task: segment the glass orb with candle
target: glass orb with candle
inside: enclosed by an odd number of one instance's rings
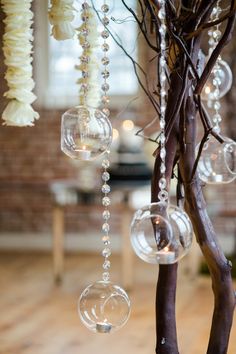
[[[210,136],[208,141],[204,145],[198,164],[198,174],[200,179],[204,182],[208,184],[224,184],[232,182],[236,178],[236,174],[232,171],[235,171],[235,142],[227,137],[223,137],[225,142],[221,144],[212,136]],[[196,153],[199,150],[200,144],[196,148]]]
[[[69,110],[62,115],[61,130],[61,148],[64,153],[73,159],[84,160],[92,160],[103,154],[110,147],[112,140],[112,127],[106,115],[98,109],[86,106],[78,106]]]
[[[110,333],[119,329],[124,326],[128,319],[130,314],[130,300],[126,292],[120,287],[108,281],[98,281],[93,284],[89,285],[83,292],[80,297],[78,305],[78,311],[82,321],[87,328],[93,332],[100,333]]]
[[[168,253],[167,255],[166,252],[172,240],[173,236],[172,228],[170,222],[166,213],[166,204],[161,202],[157,203],[152,203],[138,210],[135,214],[132,221],[131,226],[131,243],[134,250],[137,255],[143,260],[148,263],[156,264],[157,263],[162,262],[166,263],[171,261],[175,254]]]
[[[226,62],[221,59],[219,59],[215,65],[204,86],[201,95],[202,100],[211,101],[217,100],[221,98],[231,89],[233,80],[232,72],[229,66]]]
[[[131,243],[135,252],[140,258],[148,263],[157,264],[173,264],[183,257],[191,247],[193,234],[191,221],[185,212],[181,209],[174,206],[159,202],[160,203],[152,203],[137,211],[134,216],[131,226]]]

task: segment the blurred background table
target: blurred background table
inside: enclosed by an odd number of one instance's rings
[[[92,213],[95,209],[102,212],[104,208],[101,204],[101,192],[94,190],[88,193],[81,189],[77,180],[57,180],[50,183],[50,188],[54,201],[52,227],[53,231],[53,258],[54,278],[56,282],[62,281],[64,266],[64,243],[66,230],[65,229],[64,215],[66,207],[76,205],[79,211],[79,212]],[[119,201],[114,200],[114,202],[111,208],[111,212],[119,215],[121,219],[119,234],[121,238],[121,258],[122,280],[122,285],[127,289],[131,289],[133,282],[133,259],[134,255],[129,241],[130,225],[135,208],[134,197],[135,193],[142,191],[145,195],[149,195],[147,188],[147,182],[143,181],[122,181],[118,182],[110,183],[112,188],[111,198],[113,201],[113,195],[118,191],[120,196]],[[100,225],[98,225],[98,229],[100,229]]]

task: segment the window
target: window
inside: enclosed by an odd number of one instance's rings
[[[44,0],[44,7],[41,3],[36,10],[36,77],[38,89],[39,104],[48,107],[64,108],[66,106],[75,105],[78,101],[78,86],[75,81],[80,77],[80,72],[75,70],[74,66],[79,63],[79,58],[81,51],[78,40],[56,41],[49,33],[50,29],[47,23],[47,0]],[[109,41],[110,49],[108,53],[110,60],[109,68],[111,75],[109,79],[111,100],[111,104],[119,105],[120,100],[124,106],[124,100],[128,102],[130,98],[136,95],[138,90],[138,84],[134,72],[132,62],[110,36]],[[121,1],[117,1],[113,0],[111,7],[111,14],[112,18],[110,22],[112,31],[116,37],[135,59],[137,55],[136,45],[137,41],[137,29],[136,24],[130,13],[126,10]],[[79,8],[82,1],[75,1],[75,6],[78,10],[75,20],[75,27],[79,25],[80,21],[80,15]],[[128,0],[128,5],[135,9],[136,0]],[[101,0],[94,0],[96,8],[100,9],[102,2]],[[98,19],[99,32],[103,29]]]

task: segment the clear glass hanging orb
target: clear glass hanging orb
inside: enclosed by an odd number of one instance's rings
[[[105,114],[98,109],[86,106],[78,106],[69,110],[62,115],[61,128],[61,149],[65,154],[74,159],[85,160],[91,160],[96,158],[105,152],[110,147],[112,140],[112,128],[108,118],[107,118]]]
[[[233,78],[232,72],[228,64],[224,61],[220,59],[214,67],[205,84],[202,91],[201,96],[202,99],[208,101],[208,100],[212,101],[217,100],[221,98],[230,90],[232,86]]]
[[[170,204],[167,209],[174,236],[171,243],[168,247],[169,251],[174,253],[173,259],[173,263],[177,262],[187,254],[191,247],[193,238],[193,230],[191,221],[186,212],[180,208],[176,206]]]
[[[181,209],[175,206],[163,204],[164,203],[152,203],[137,211],[134,216],[131,226],[131,243],[135,252],[140,258],[148,263],[157,264],[173,264],[183,257],[191,247],[193,235],[192,226],[191,222],[187,214]]]
[[[235,142],[227,137],[222,137],[226,140],[222,144],[216,140],[213,136],[210,136],[209,140],[205,143],[202,152],[201,156],[198,163],[198,174],[200,179],[204,182],[210,184],[220,184],[229,183],[233,181],[236,177],[235,170]],[[200,145],[199,143],[196,148],[196,153],[198,152]]]
[[[162,251],[167,248],[171,242],[173,235],[172,228],[167,216],[166,211],[166,203],[152,203],[138,210],[134,215],[131,225],[131,243],[134,250],[138,257],[139,257],[147,263],[156,264],[160,262],[159,256]]]
[[[125,291],[120,287],[108,281],[97,281],[86,288],[82,293],[79,299],[78,308],[79,315],[83,324],[90,330],[97,333],[108,333],[113,332],[123,327],[129,318],[131,306],[129,297]]]
[[[236,174],[236,142],[232,140],[230,141],[232,142],[227,143],[224,150],[226,165],[228,169],[232,174]]]

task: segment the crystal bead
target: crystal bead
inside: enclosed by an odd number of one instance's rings
[[[108,117],[110,116],[110,110],[107,108],[103,108],[102,110],[104,114]]]
[[[158,17],[162,20],[165,19],[165,10],[164,9],[160,9],[158,13]]]
[[[110,278],[110,276],[109,272],[104,272],[102,276],[103,280],[103,281],[108,282]]]
[[[103,264],[103,268],[106,270],[110,268],[111,264],[109,260],[105,260]]]
[[[102,87],[101,85],[102,90],[106,92],[107,91],[108,91],[110,87],[108,83],[104,83],[103,85],[102,83]]]
[[[165,120],[161,119],[160,122],[160,128],[163,129],[165,128]]]
[[[102,254],[104,257],[109,257],[111,254],[111,249],[106,247],[106,248],[103,249]]]
[[[164,83],[166,81],[166,77],[165,73],[161,73],[160,78],[161,83]]]
[[[216,101],[214,104],[214,108],[215,110],[219,110],[221,107],[221,105],[219,101]]]
[[[103,217],[103,219],[108,220],[110,218],[110,214],[109,210],[104,210],[102,215]]]
[[[84,78],[88,78],[89,76],[89,72],[84,70],[82,72],[82,77]]]
[[[108,17],[104,16],[102,20],[103,25],[106,26],[110,23],[108,22],[110,22]]]
[[[160,171],[163,175],[166,171],[166,167],[164,163],[162,163],[160,169]]]
[[[165,202],[168,200],[168,192],[164,190],[163,190],[158,193],[158,197],[160,201]]]
[[[102,64],[104,65],[108,65],[110,61],[108,57],[103,57],[101,60]]]
[[[85,49],[89,49],[90,47],[90,43],[88,41],[84,41],[86,42],[82,43],[82,48]]]
[[[221,81],[220,77],[216,76],[213,80],[213,84],[214,86],[218,86],[221,85],[222,81]]]
[[[165,50],[166,46],[166,43],[163,41],[162,40],[160,46],[161,50]]]
[[[213,117],[213,122],[215,123],[219,123],[223,120],[222,119],[220,114],[215,114]]]
[[[160,154],[161,159],[164,159],[166,156],[166,150],[165,149],[161,149]]]
[[[160,94],[162,98],[166,96],[166,94],[167,94],[165,90],[161,90]]]
[[[89,31],[87,27],[83,27],[80,31],[80,33],[81,35],[86,37],[87,35],[88,37]]]
[[[160,189],[162,189],[166,188],[166,179],[162,177],[159,181],[159,185]]]
[[[166,57],[162,56],[160,58],[160,66],[164,67],[166,63],[165,58]]]
[[[215,44],[215,40],[212,38],[210,38],[208,42],[210,46],[213,46]]]
[[[106,39],[109,37],[109,33],[108,30],[103,30],[101,33],[102,38]]]
[[[86,64],[89,63],[90,59],[88,56],[82,55],[81,57],[80,55],[80,60],[81,62]]]
[[[162,105],[160,109],[161,111],[161,113],[165,113],[166,109],[166,106],[164,105]]]
[[[103,72],[101,73],[103,78],[106,79],[110,76],[110,72],[107,70],[103,70],[105,71],[101,71]]]
[[[89,16],[85,14],[82,14],[81,18],[83,22],[87,22],[89,18]]]
[[[160,140],[161,144],[164,144],[166,140],[165,134],[162,133],[160,137]]]
[[[110,228],[109,224],[108,223],[104,223],[102,226],[102,231],[105,232],[109,232]]]
[[[103,197],[102,200],[102,205],[104,206],[108,206],[112,203],[111,202],[110,198],[106,196],[107,197]]]
[[[105,245],[109,245],[110,243],[110,239],[109,235],[104,235],[102,238],[102,240]]]
[[[213,36],[215,39],[219,39],[221,35],[221,31],[220,30],[217,30],[213,31]]]
[[[88,93],[89,88],[89,84],[85,83],[84,82],[81,86],[80,90],[86,93],[87,91]]]
[[[109,96],[105,95],[103,95],[101,101],[102,99],[102,103],[104,104],[108,104],[110,101],[110,100]]]
[[[103,4],[101,8],[102,12],[104,13],[108,13],[109,11],[109,6],[107,4]]]
[[[102,162],[102,167],[105,168],[109,168],[110,164],[109,160],[108,159],[104,159]]]
[[[102,49],[105,53],[106,52],[109,50],[109,45],[107,43],[103,43],[102,45]]]
[[[107,182],[110,178],[110,174],[107,172],[103,172],[102,176],[102,180]]]
[[[163,24],[160,26],[160,30],[159,31],[161,35],[165,35],[166,33],[166,29],[167,29],[165,24]]]
[[[109,193],[111,189],[109,185],[108,184],[104,184],[102,187],[102,193],[106,193],[105,194]]]

